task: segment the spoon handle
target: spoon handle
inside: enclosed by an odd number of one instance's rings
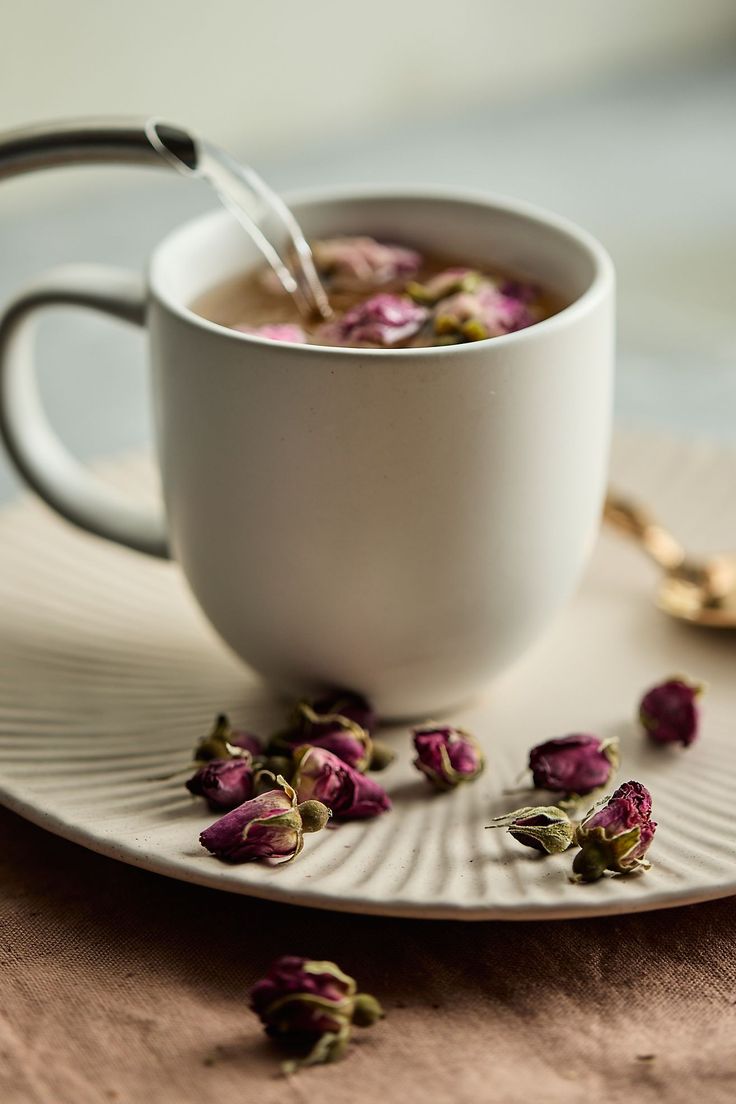
[[[604,520],[620,531],[635,539],[654,562],[667,571],[672,571],[681,565],[685,559],[685,551],[673,535],[656,521],[644,508],[609,491],[604,508]]]

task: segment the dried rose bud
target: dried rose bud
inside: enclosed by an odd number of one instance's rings
[[[363,819],[373,817],[391,808],[390,799],[381,786],[350,766],[326,749],[312,745],[304,745],[295,752],[294,758],[295,768],[292,783],[300,801],[315,799],[328,807],[336,819],[342,820]]]
[[[263,754],[262,745],[258,737],[246,731],[233,729],[226,714],[219,714],[216,719],[212,730],[210,734],[200,739],[195,749],[194,757],[197,762],[207,762],[220,759],[257,757]]]
[[[489,283],[479,272],[466,267],[452,267],[437,273],[423,284],[412,282],[407,284],[406,291],[416,302],[428,305],[434,305],[440,300],[460,292],[475,292],[481,285]]]
[[[282,956],[273,963],[267,975],[253,986],[250,993],[252,1010],[258,1015],[268,1034],[296,1050],[303,1056],[284,1065],[288,1072],[300,1066],[334,1061],[343,1056],[349,1039],[352,1024],[365,1027],[375,1024],[384,1014],[376,999],[368,994],[358,993],[355,980],[341,971],[335,963],[327,961],[315,961],[295,956]]]
[[[232,328],[246,334],[262,337],[277,341],[296,343],[308,343],[307,333],[298,324],[290,323],[267,323],[255,326],[243,325],[237,325]]]
[[[438,790],[450,790],[462,782],[470,782],[484,770],[484,758],[479,745],[473,736],[461,729],[432,723],[412,729],[415,750],[417,754],[414,764]]]
[[[418,305],[406,296],[381,292],[348,310],[341,319],[329,322],[319,328],[318,335],[320,340],[336,346],[392,346],[415,335],[426,321],[429,314],[427,308]]]
[[[321,724],[329,725],[331,721],[324,719],[335,715],[352,721],[371,735],[378,724],[378,716],[370,703],[362,696],[351,691],[335,691],[308,704],[313,714],[317,715],[318,720],[309,722],[315,729]]]
[[[309,800],[298,803],[295,790],[279,777],[279,787],[247,801],[224,816],[202,832],[199,838],[203,846],[218,858],[234,863],[263,860],[274,864],[293,860],[303,848],[303,834],[317,831],[323,828],[331,815],[329,810],[317,800]]]
[[[392,244],[379,242],[370,237],[351,236],[313,241],[312,251],[316,266],[321,276],[325,278],[331,290],[340,291],[353,291],[380,286],[400,278],[414,274],[421,265],[421,255],[414,250]]]
[[[304,701],[297,703],[290,727],[274,736],[269,745],[271,750],[278,752],[291,751],[305,743],[325,748],[359,771],[384,769],[395,757],[390,748],[373,741],[369,733],[377,724],[377,716],[367,701],[358,695],[346,692],[319,699],[311,704]]]
[[[552,854],[563,852],[571,846],[575,835],[575,827],[565,811],[555,806],[546,807],[524,807],[494,819],[489,828],[506,828],[509,834],[520,843],[543,853]]]
[[[537,315],[523,299],[506,295],[491,282],[487,281],[474,292],[460,292],[438,302],[434,309],[434,328],[437,335],[458,335],[468,341],[480,340],[509,333],[527,327],[537,320]]]
[[[682,678],[672,678],[649,690],[642,698],[639,709],[639,718],[648,736],[657,744],[676,743],[688,746],[694,742],[698,734],[700,714],[697,699],[704,691],[702,684],[690,683]]]
[[[549,740],[532,748],[529,754],[529,764],[535,788],[558,791],[566,795],[585,795],[607,784],[612,773],[618,767],[618,741],[614,739],[603,740],[588,734],[575,734]]]
[[[193,795],[205,797],[212,810],[223,809],[233,809],[254,796],[254,774],[252,764],[249,759],[213,760],[198,769],[194,775],[186,782],[186,787]]]
[[[619,787],[602,805],[594,806],[577,827],[575,841],[581,849],[573,862],[573,871],[581,881],[595,881],[607,870],[622,874],[648,869],[650,865],[645,856],[655,834],[656,823],[651,820],[651,794],[640,782],[630,781]]]

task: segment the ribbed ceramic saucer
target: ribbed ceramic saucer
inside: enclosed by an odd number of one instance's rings
[[[110,856],[182,880],[291,903],[349,911],[426,918],[491,919],[559,918],[654,909],[736,893],[736,634],[710,633],[670,622],[651,605],[656,571],[620,536],[603,534],[578,596],[536,646],[477,702],[453,718],[479,736],[488,752],[485,776],[451,795],[432,796],[411,766],[407,730],[386,732],[400,757],[382,776],[395,808],[375,821],[348,824],[309,838],[297,862],[280,868],[223,865],[199,848],[198,832],[214,818],[183,787],[193,743],[220,710],[252,730],[268,733],[283,717],[283,706],[215,640],[190,598],[177,569],[78,534],[31,500],[0,514],[0,801],[49,830]],[[618,735],[623,745],[619,781],[635,777],[651,788],[658,827],[651,873],[579,887],[568,882],[569,856],[541,860],[498,831],[483,831],[491,817],[511,807],[503,789],[515,784],[530,744],[575,730]],[[694,551],[736,547],[736,452],[714,446],[627,437],[616,442],[613,471],[615,485],[643,497]],[[676,671],[707,681],[702,740],[687,751],[646,747],[632,719],[641,689]],[[133,493],[153,486],[146,460],[135,457],[106,466],[105,474]]]

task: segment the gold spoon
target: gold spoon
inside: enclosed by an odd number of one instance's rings
[[[604,507],[604,519],[617,529],[634,538],[654,562],[665,571],[657,592],[656,603],[661,610],[678,619],[714,628],[736,628],[736,555],[716,555],[701,561],[691,559],[674,536],[648,514],[645,509],[610,492]]]

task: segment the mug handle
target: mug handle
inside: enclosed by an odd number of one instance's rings
[[[121,269],[95,265],[69,265],[53,269],[40,276],[13,300],[0,319],[0,434],[18,471],[45,502],[70,522],[87,531],[149,555],[165,558],[170,556],[164,508],[137,505],[93,475],[69,453],[50,426],[40,401],[34,364],[34,314],[49,307],[64,306],[85,307],[137,325],[145,326],[146,294],[141,276]]]

